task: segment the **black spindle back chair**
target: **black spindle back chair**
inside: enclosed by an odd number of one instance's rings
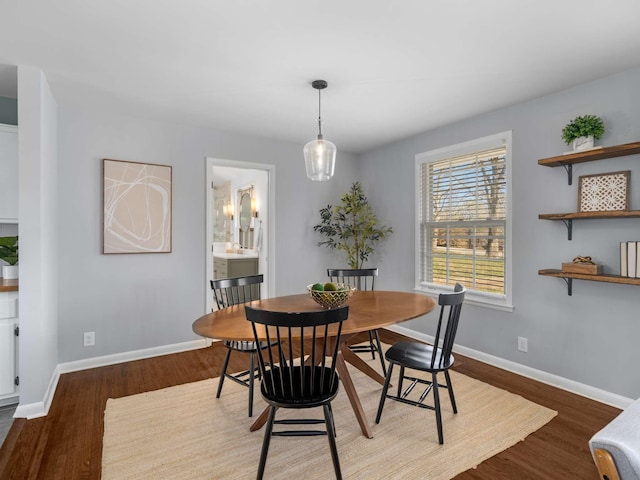
[[[335,439],[335,428],[331,404],[338,391],[339,381],[336,364],[343,322],[348,316],[348,306],[328,310],[294,313],[288,313],[260,310],[245,306],[247,320],[251,321],[256,342],[263,341],[274,344],[273,348],[257,351],[262,376],[261,393],[264,399],[270,405],[257,476],[258,480],[263,477],[271,436],[306,436],[327,435],[336,478],[342,479]],[[299,419],[275,420],[276,412],[279,408],[308,408],[323,407],[324,419]],[[274,424],[290,425],[311,425],[325,423],[325,430],[295,430],[274,431]]]
[[[248,416],[252,417],[253,407],[254,377],[259,371],[255,359],[255,354],[259,349],[268,347],[268,343],[257,344],[251,341],[225,341],[224,344],[227,350],[217,391],[216,398],[220,397],[225,377],[249,388],[248,411]],[[260,299],[260,286],[263,281],[263,274],[249,276],[211,280],[210,283],[217,308],[221,309],[247,302]],[[231,354],[233,350],[251,355],[249,369],[235,374],[228,374],[227,370]]]
[[[439,394],[439,388],[444,388],[448,390],[453,412],[457,414],[457,408],[449,371],[455,360],[452,354],[454,343],[465,293],[464,287],[457,282],[453,293],[439,294],[438,303],[441,307],[433,346],[417,342],[400,342],[387,349],[386,356],[389,366],[380,400],[375,423],[379,423],[386,398],[435,411],[439,442],[443,445],[443,434]],[[387,395],[393,369],[396,364],[400,366],[397,395]],[[405,368],[431,373],[431,380],[405,375]],[[416,401],[408,396],[419,382],[427,387]],[[433,391],[434,406],[423,403],[430,391]],[[445,376],[446,384],[438,383],[437,375],[442,372]],[[402,387],[404,379],[411,380],[411,384],[403,391]]]
[[[327,269],[327,274],[331,282],[346,284],[360,290],[374,290],[376,277],[378,276],[378,268],[366,268],[362,269]],[[366,353],[371,353],[373,360],[377,351],[380,360],[383,376],[386,375],[386,368],[379,334],[377,329],[368,331],[369,342],[368,345],[354,345],[349,347],[353,352]]]

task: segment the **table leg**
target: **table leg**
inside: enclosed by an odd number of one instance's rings
[[[336,368],[338,372],[340,380],[342,383],[356,417],[363,433],[367,438],[373,438],[372,432],[368,423],[363,409],[348,370],[342,354],[343,348],[347,348],[346,344],[342,344],[342,348],[339,350],[336,361]]]
[[[262,428],[268,419],[270,407],[266,407],[251,426],[249,431],[256,431]]]
[[[341,350],[343,354],[345,361],[351,364],[356,368],[380,384],[384,386],[385,378],[381,374],[374,369],[360,357],[348,348],[345,344]]]

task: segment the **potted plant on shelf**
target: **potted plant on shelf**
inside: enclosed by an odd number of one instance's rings
[[[11,236],[9,237],[0,237],[0,259],[7,263],[9,265],[3,265],[2,270],[2,275],[4,279],[18,279],[18,236]]]
[[[378,226],[378,220],[367,199],[359,182],[354,182],[349,192],[343,194],[341,198],[341,205],[335,206],[328,205],[320,210],[321,223],[314,226],[315,230],[328,238],[323,241],[317,243],[324,246],[342,251],[347,255],[347,262],[352,269],[359,269],[374,251],[374,244],[383,239],[393,232],[392,228],[387,226]]]
[[[594,139],[600,139],[605,132],[604,124],[601,118],[595,115],[578,116],[565,126],[562,131],[562,137],[567,145],[572,145],[573,151],[578,151],[593,148],[594,144]]]

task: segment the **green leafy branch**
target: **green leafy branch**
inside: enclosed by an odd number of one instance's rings
[[[318,245],[342,251],[346,254],[347,262],[352,269],[361,268],[364,263],[374,251],[374,245],[379,241],[390,235],[393,231],[391,227],[383,226],[378,226],[378,220],[363,192],[362,187],[359,182],[354,182],[349,192],[343,194],[341,198],[341,205],[334,206],[330,205],[320,210],[321,223],[314,226],[314,230],[327,237],[324,241],[318,242]]]

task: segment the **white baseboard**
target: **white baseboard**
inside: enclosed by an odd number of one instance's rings
[[[53,373],[43,401],[30,404],[19,404],[13,418],[25,418],[29,419],[46,416],[52,401],[59,378],[61,374],[137,360],[163,355],[202,348],[208,345],[204,339],[200,339],[182,343],[162,346],[110,355],[96,357],[75,361],[58,364]]]
[[[58,368],[61,374],[126,362],[186,351],[205,347],[206,343],[204,339],[200,339],[187,342],[161,346],[109,355],[91,358],[59,364]]]
[[[45,402],[36,402],[30,404],[22,405],[18,405],[14,414],[13,418],[22,418],[31,419],[40,417],[45,416],[49,409],[45,409]]]
[[[520,364],[515,362],[491,355],[460,345],[456,345],[453,351],[471,358],[552,386],[622,409],[627,407],[635,400],[578,382]],[[390,330],[421,341],[432,343],[434,337],[397,325],[385,327]]]
[[[29,404],[19,404],[14,413],[14,418],[24,418],[31,419],[46,416],[50,407],[59,380],[60,374],[59,365],[57,365],[52,374],[49,384],[45,393],[43,401]]]

